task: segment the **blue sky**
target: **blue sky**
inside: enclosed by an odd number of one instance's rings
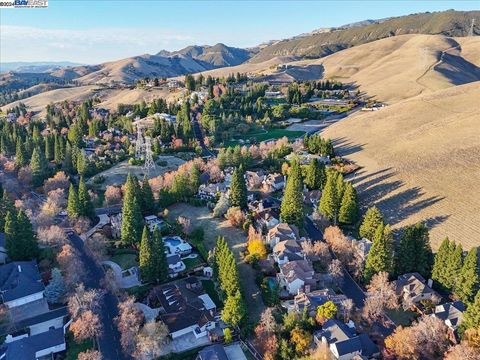
[[[68,1],[50,0],[48,9],[0,9],[0,61],[69,61],[85,63],[97,63],[147,53],[155,53],[163,49],[174,50],[193,44],[213,44],[221,42],[231,46],[248,47],[273,39],[282,39],[323,27],[339,26],[343,24],[368,19],[374,19],[420,12],[446,10],[453,7],[457,10],[473,10],[479,8],[479,1],[368,1],[202,1],[198,0],[182,1],[113,1]]]

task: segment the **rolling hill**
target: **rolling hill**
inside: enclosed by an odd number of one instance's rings
[[[387,221],[396,229],[420,221],[426,221],[431,228],[431,240],[435,249],[445,236],[462,243],[465,248],[480,244],[480,194],[477,190],[480,173],[480,117],[478,111],[478,100],[480,96],[480,81],[472,83],[420,95],[398,103],[376,112],[359,114],[338,122],[325,130],[321,135],[334,139],[338,152],[357,162],[362,168],[352,179],[358,191],[363,206],[377,205],[383,212]]]
[[[460,12],[462,11],[452,11],[415,14],[388,19],[363,26],[356,26],[337,29],[308,36],[280,41],[264,48],[249,61],[254,62],[262,62],[277,56],[292,56],[298,58],[319,58],[350,47],[389,37],[405,34],[439,34],[451,37],[468,35],[472,19],[476,19],[476,25],[474,29],[474,34],[480,34],[480,11]]]

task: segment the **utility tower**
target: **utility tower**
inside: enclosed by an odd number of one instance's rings
[[[137,133],[136,146],[135,157],[137,158],[141,158],[143,154],[144,148],[144,142],[142,132],[142,127],[139,125],[137,125]]]
[[[475,19],[474,17],[471,21],[471,25],[468,33],[468,36],[474,36],[474,29]]]
[[[151,137],[147,136],[145,138],[145,162],[143,168],[148,171],[155,168],[155,164],[153,159],[153,155],[151,145]]]

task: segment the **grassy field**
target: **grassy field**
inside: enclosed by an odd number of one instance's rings
[[[397,326],[410,326],[413,321],[414,320],[419,316],[418,314],[414,312],[409,310],[405,311],[403,309],[400,309],[396,310],[387,310],[387,315],[394,321]]]
[[[135,266],[138,266],[137,255],[133,254],[116,254],[111,257],[110,260],[116,263],[124,270],[128,269]]]
[[[262,142],[262,141],[279,139],[283,137],[287,137],[290,139],[294,139],[303,136],[305,132],[301,131],[292,131],[284,129],[270,129],[268,130],[258,130],[250,132],[244,135],[239,136],[234,139],[230,141],[226,142],[226,146],[234,146],[239,144],[239,140],[251,140],[255,139],[258,142]]]

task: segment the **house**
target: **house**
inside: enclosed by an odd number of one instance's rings
[[[38,268],[35,261],[25,261],[21,262],[13,262],[0,266],[0,292],[4,305],[11,309],[43,298],[44,288]]]
[[[199,352],[195,360],[229,360],[223,346],[219,344],[215,344],[206,347]]]
[[[227,186],[225,182],[221,182],[223,183],[203,184],[199,186],[198,195],[201,199],[208,200],[212,200],[216,199],[218,193],[226,193],[227,191]]]
[[[286,308],[288,312],[295,312],[302,313],[306,310],[309,315],[313,317],[316,316],[317,307],[320,306],[329,301],[333,302],[337,306],[339,315],[344,311],[344,304],[348,299],[345,295],[341,294],[336,294],[331,288],[322,289],[311,291],[306,287],[305,291],[295,295],[294,299],[281,304]]]
[[[264,179],[262,182],[262,187],[263,191],[268,193],[277,191],[282,190],[285,186],[285,176],[282,175],[277,173],[273,173],[275,174],[268,174]]]
[[[441,298],[439,294],[431,288],[431,285],[428,285],[425,280],[420,274],[415,272],[416,273],[409,273],[399,276],[396,282],[396,291],[398,296],[400,297],[405,308],[409,308],[412,306],[418,306],[421,301],[430,301],[436,304],[440,301]]]
[[[321,191],[319,190],[315,190],[307,191],[309,190],[304,190],[303,195],[304,203],[307,205],[309,205],[314,207],[315,210],[321,198]]]
[[[248,207],[250,211],[255,213],[259,213],[266,210],[278,209],[281,207],[280,206],[279,202],[274,200],[270,198],[266,198],[266,199],[257,200],[253,201],[248,204]]]
[[[154,117],[158,117],[160,119],[165,121],[169,123],[175,123],[176,121],[176,117],[177,116],[164,113],[156,113],[155,112]]]
[[[314,159],[318,160],[319,163],[330,164],[330,159],[328,156],[324,156],[313,154],[311,154],[306,151],[300,151],[296,153],[292,153],[286,156],[285,159],[289,161],[293,160],[295,158],[299,159],[299,160],[302,165],[306,165],[308,164]]]
[[[167,258],[167,262],[169,270],[169,276],[171,277],[175,277],[180,272],[184,271],[186,268],[185,264],[183,262],[178,254],[173,254],[175,255],[168,255]]]
[[[288,240],[296,240],[300,239],[298,230],[296,226],[285,223],[279,223],[268,231],[266,238],[266,243],[272,248],[281,241]]]
[[[33,316],[23,319],[19,321],[15,322],[15,328],[20,329],[28,329],[30,336],[40,334],[48,331],[53,328],[55,329],[59,329],[63,327],[65,322],[65,319],[68,315],[68,310],[66,306],[38,314],[32,314]]]
[[[6,243],[5,239],[5,235],[4,233],[0,233],[0,263],[5,264],[7,258]]]
[[[268,231],[280,223],[279,217],[280,218],[278,209],[267,209],[260,212],[256,213],[255,218],[257,231],[262,231],[265,229]]]
[[[431,316],[435,316],[441,320],[445,322],[445,323],[449,329],[449,334],[450,338],[453,342],[457,342],[459,340],[457,332],[459,324],[463,321],[463,313],[465,312],[466,308],[465,304],[461,301],[455,301],[435,306],[434,312]]]
[[[324,324],[321,330],[314,333],[314,341],[318,346],[322,343],[327,343],[331,352],[335,359],[344,360],[349,360],[353,359],[357,356],[362,356],[368,359],[379,355],[379,350],[378,346],[374,344],[367,334],[356,334],[354,325],[351,322],[349,326],[339,321],[334,319],[329,319]]]
[[[316,282],[314,278],[314,270],[310,263],[306,260],[297,260],[288,262],[280,266],[280,271],[277,275],[277,279],[280,287],[287,291],[291,295],[298,294],[300,290],[305,288],[306,284],[311,288],[316,287]]]
[[[160,219],[155,215],[150,215],[145,217],[144,218],[145,223],[148,227],[150,232],[153,232],[155,229],[155,227],[158,227],[160,230],[164,224],[164,221]]]
[[[351,239],[352,246],[354,250],[363,261],[365,261],[370,250],[372,246],[372,241],[369,240],[365,238],[363,238],[360,240],[354,239],[356,238],[349,237],[350,241]]]
[[[210,297],[206,293],[201,294],[199,290],[193,291],[187,289],[186,285],[181,282],[177,284],[167,284],[160,286],[155,289],[154,293],[160,305],[160,318],[165,323],[169,330],[172,340],[188,334],[193,334],[197,339],[208,335],[208,330],[212,329],[216,327],[216,308]]]
[[[288,240],[281,241],[274,246],[272,254],[273,259],[278,265],[282,265],[290,261],[303,260],[305,255],[302,252],[302,248],[300,244],[297,240],[290,239]]]
[[[192,246],[187,242],[180,237],[178,236],[168,236],[162,238],[163,241],[168,254],[171,254],[186,255],[190,254],[192,250]]]
[[[247,188],[248,190],[252,190],[260,188],[265,177],[265,173],[261,168],[260,170],[254,171],[246,171],[245,173],[245,177]]]
[[[0,349],[0,360],[35,360],[43,358],[53,358],[53,354],[61,352],[66,350],[65,333],[65,327],[63,326],[60,328],[53,328],[39,334],[29,336],[25,334],[16,338],[7,339],[4,344]]]

